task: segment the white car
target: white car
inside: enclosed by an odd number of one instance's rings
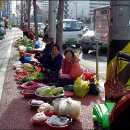
[[[89,29],[88,25],[87,27],[86,25],[83,29],[83,34],[85,34]]]
[[[66,46],[71,45],[75,45],[76,47],[80,47],[80,45],[78,41],[80,40],[83,34],[82,30],[81,29],[77,20],[71,19],[63,19],[63,48],[66,48]]]
[[[44,31],[45,25],[43,23],[38,23],[38,34],[41,38],[44,33]]]

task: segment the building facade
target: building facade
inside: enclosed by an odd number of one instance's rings
[[[110,1],[108,0],[90,0],[89,7],[90,5],[90,11],[89,12],[91,17],[92,17],[94,13],[94,9],[97,8],[105,6],[109,6],[110,5]]]
[[[89,8],[90,10],[89,5],[89,1],[85,0],[87,1],[81,1],[83,0],[79,1],[78,0],[76,1],[70,0],[68,2],[69,6],[68,10],[69,8],[68,13],[68,18],[75,19],[83,20],[87,17],[89,17]]]

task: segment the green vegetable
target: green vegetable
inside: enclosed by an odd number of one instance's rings
[[[47,95],[50,91],[51,93],[51,89],[49,88],[47,88],[43,90],[39,93],[39,95],[43,96]]]
[[[33,85],[33,81],[28,81],[26,85],[29,86]]]
[[[33,76],[34,80],[43,80],[44,79],[44,75],[41,73],[35,72],[34,74],[34,78]]]
[[[25,77],[21,77],[18,82],[20,84],[22,84],[28,81],[31,81],[33,79],[31,77],[27,76]]]
[[[50,88],[48,87],[40,87],[36,89],[36,93],[38,94],[43,90],[47,88]]]
[[[59,88],[54,88],[52,91],[53,94],[55,95],[59,93],[63,93],[63,87],[57,87]]]
[[[55,89],[57,87],[53,85],[54,86],[49,86],[51,90]]]
[[[53,92],[50,92],[48,93],[44,96],[50,97],[55,96],[51,93]]]

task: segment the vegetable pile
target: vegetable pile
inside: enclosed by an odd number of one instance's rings
[[[59,96],[59,95],[63,94],[63,87],[59,87],[57,88],[54,86],[48,86],[44,87],[41,87],[36,89],[36,94],[40,96],[51,97],[55,96]]]
[[[23,37],[22,39],[22,37],[16,41],[15,46],[18,47],[22,45],[25,46],[33,46],[34,45],[33,41],[27,38],[28,37]]]

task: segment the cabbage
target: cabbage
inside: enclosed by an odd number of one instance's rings
[[[51,93],[51,89],[49,88],[47,88],[43,90],[39,93],[39,95],[43,96],[47,95],[50,91]]]

